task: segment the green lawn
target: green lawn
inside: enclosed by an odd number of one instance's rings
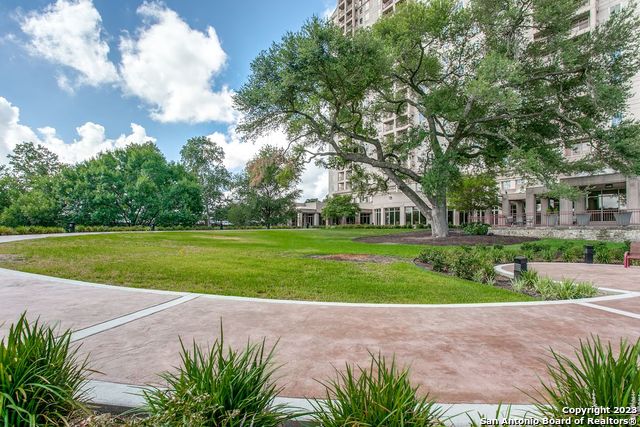
[[[56,238],[1,244],[0,254],[16,255],[0,257],[0,266],[23,271],[86,281],[147,288],[254,297],[327,301],[389,303],[454,303],[528,301],[529,297],[500,289],[422,270],[410,262],[420,252],[421,246],[359,243],[351,240],[355,237],[403,231],[387,230],[278,230],[187,232],[129,233]],[[308,258],[318,254],[371,254],[397,257],[397,261],[389,264],[345,262]]]

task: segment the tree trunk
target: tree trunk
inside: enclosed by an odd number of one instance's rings
[[[209,227],[211,226],[210,217],[210,210],[208,200],[206,202],[206,226]]]
[[[431,217],[432,235],[439,238],[448,236],[449,229],[448,226],[448,212],[445,198],[437,203],[434,203],[433,209],[431,211]]]
[[[446,197],[442,197],[440,203],[435,203],[431,200],[425,200],[414,190],[410,187],[399,177],[391,170],[385,169],[384,172],[398,187],[402,193],[406,195],[427,218],[431,212],[432,233],[434,237],[448,237],[448,214],[446,202]]]

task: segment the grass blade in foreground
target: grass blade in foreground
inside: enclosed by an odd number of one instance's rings
[[[17,322],[10,327],[9,333],[0,343],[0,424],[14,427],[38,425],[64,425],[72,413],[85,411],[85,394],[83,390],[88,370],[87,359],[80,359],[78,355],[78,347],[70,347],[71,331],[66,331],[58,337],[53,329],[36,321],[32,323],[27,320],[24,312]]]
[[[248,344],[243,350],[225,349],[223,333],[220,339],[216,340],[208,350],[204,350],[194,342],[191,350],[187,349],[181,341],[181,366],[174,372],[168,372],[161,375],[168,388],[154,388],[144,391],[146,410],[151,416],[143,423],[155,426],[245,426],[276,427],[296,415],[282,406],[272,404],[274,399],[281,390],[273,382],[274,369],[272,365],[275,347],[268,351],[264,340],[259,344]]]
[[[338,372],[337,379],[326,384],[327,394],[325,401],[311,401],[315,411],[313,415],[314,420],[324,427],[351,426],[407,426],[418,427],[443,425],[440,420],[444,412],[436,408],[434,401],[427,396],[420,398],[417,393],[418,388],[411,385],[409,378],[409,370],[399,368],[393,358],[390,363],[381,355],[376,356],[372,354],[371,366],[367,369],[358,367],[357,372],[348,364],[344,372]]]

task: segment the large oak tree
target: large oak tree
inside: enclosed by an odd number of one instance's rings
[[[392,16],[382,18],[372,28],[358,30],[352,35],[343,35],[339,28],[319,19],[312,19],[298,32],[288,34],[253,61],[249,80],[236,95],[236,105],[244,115],[239,129],[247,139],[283,127],[300,155],[305,153],[331,167],[351,167],[353,188],[374,191],[392,182],[431,219],[435,236],[447,235],[447,190],[466,169],[509,167],[552,188],[559,173],[594,172],[609,166],[624,173],[640,174],[640,132],[636,123],[627,119],[611,128],[611,117],[625,112],[632,79],[639,69],[639,25],[634,6],[628,6],[590,32],[576,35],[575,26],[583,0],[472,0],[463,8],[455,0],[432,0],[428,2],[409,2]],[[381,123],[392,113],[403,115],[409,106],[417,115],[402,135],[381,137]],[[583,143],[591,146],[591,153],[579,161],[564,158],[563,150]]]

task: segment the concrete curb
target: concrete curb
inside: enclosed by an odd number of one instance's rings
[[[118,414],[139,408],[144,405],[144,400],[141,395],[144,386],[131,385],[95,380],[90,380],[87,384],[85,389],[90,400],[96,406],[99,412],[109,412]],[[519,404],[515,405],[501,404],[456,404],[438,403],[436,408],[446,411],[446,416],[451,417],[448,422],[453,426],[468,426],[470,422],[469,416],[478,423],[481,415],[493,418],[500,411],[501,416],[506,416],[510,407],[512,416],[516,417],[535,413],[536,409],[533,405]],[[310,412],[314,409],[309,400],[302,398],[278,397],[273,403],[285,405],[295,412]],[[311,420],[310,416],[304,415],[296,418],[292,423],[286,425],[296,426],[303,425]]]

